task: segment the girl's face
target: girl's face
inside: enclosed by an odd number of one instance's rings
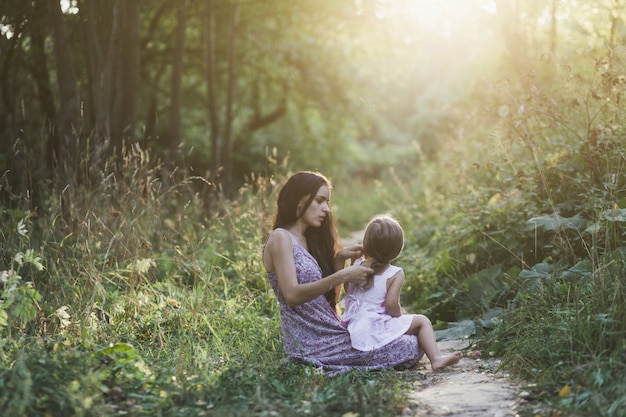
[[[301,217],[301,218],[307,226],[314,227],[320,227],[322,223],[330,212],[330,190],[326,185],[322,185],[318,190],[316,195]],[[310,196],[304,196],[300,201],[299,207],[304,207],[309,197]]]

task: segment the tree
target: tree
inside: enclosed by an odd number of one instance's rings
[[[175,166],[179,159],[175,155],[178,153],[180,144],[183,138],[181,115],[181,104],[182,90],[183,68],[185,53],[185,47],[186,37],[185,30],[187,22],[187,12],[189,5],[188,0],[183,0],[178,2],[177,11],[177,21],[175,33],[175,41],[172,59],[171,87],[169,139],[168,151],[169,151],[168,158]]]
[[[497,12],[500,18],[502,32],[509,54],[511,68],[515,69],[519,80],[524,80],[530,71],[526,45],[526,42],[523,35],[523,24],[519,10],[520,6],[518,0],[496,0],[497,8]]]
[[[72,55],[64,16],[61,10],[60,3],[56,0],[47,0],[48,10],[51,18],[54,50],[56,61],[57,79],[60,95],[60,101],[57,128],[58,134],[49,138],[54,141],[52,147],[53,153],[52,157],[53,163],[53,181],[54,187],[62,197],[62,214],[65,221],[70,223],[70,194],[62,191],[68,186],[75,186],[76,175],[75,170],[79,163],[80,139],[82,135],[80,119],[80,97],[78,87],[78,81]]]

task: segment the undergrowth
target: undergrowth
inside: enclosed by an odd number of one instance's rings
[[[260,255],[271,221],[277,192],[283,179],[251,176],[236,199],[226,202],[205,179],[167,170],[138,147],[132,147],[116,172],[101,177],[96,185],[74,184],[34,213],[20,210],[20,195],[0,213],[0,414],[17,416],[214,415],[398,415],[404,407],[403,392],[422,376],[417,372],[354,372],[331,379],[320,375],[315,368],[284,364],[277,303],[265,277]],[[529,393],[529,413],[542,415],[545,404],[571,414],[617,417],[625,416],[626,331],[626,247],[624,243],[626,216],[625,132],[622,121],[623,74],[598,66],[590,77],[572,77],[564,67],[547,83],[537,79],[520,86],[501,85],[501,90],[456,122],[461,126],[485,126],[448,139],[450,146],[431,161],[416,148],[420,163],[415,172],[389,170],[382,179],[353,186],[337,180],[333,200],[342,235],[361,227],[374,215],[385,211],[401,219],[407,242],[399,262],[406,272],[403,306],[442,322],[478,317],[496,306],[504,310],[495,329],[483,329],[482,349],[503,357],[506,368],[534,384]],[[0,189],[10,194],[5,172]]]
[[[423,183],[405,194],[400,215],[410,231],[405,258],[409,268],[418,267],[408,284],[413,308],[447,321],[462,318],[476,318],[495,307],[505,308],[495,329],[478,329],[489,334],[480,343],[484,350],[503,357],[504,366],[534,385],[528,398],[530,415],[553,415],[546,406],[574,415],[625,416],[626,318],[623,307],[626,302],[626,133],[623,127],[623,73],[601,61],[587,78],[571,74],[568,67],[553,68],[550,84],[531,78],[526,85],[502,87],[505,93],[490,108],[493,130],[481,145],[475,140],[444,154],[432,171],[424,170]]]
[[[66,190],[73,205],[68,221],[53,198],[46,212],[35,213],[5,208],[2,212],[2,258],[0,281],[0,415],[23,416],[58,416],[169,415],[173,416],[278,415],[341,415],[356,409],[363,416],[395,415],[402,404],[401,388],[421,376],[390,371],[373,373],[355,372],[333,378],[323,377],[316,368],[284,363],[277,304],[260,261],[261,248],[268,229],[280,180],[252,177],[235,202],[214,196],[207,211],[206,182],[195,177],[162,178],[162,165],[137,162],[150,160],[140,148],[129,149],[121,171],[102,178],[95,189]]]

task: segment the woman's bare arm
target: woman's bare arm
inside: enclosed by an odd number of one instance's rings
[[[264,264],[267,271],[276,273],[279,287],[283,296],[288,304],[293,307],[309,301],[346,282],[362,283],[368,274],[372,272],[370,268],[359,266],[353,266],[346,268],[317,281],[303,284],[298,283],[293,255],[293,244],[289,235],[285,231],[275,230],[270,234],[264,250]]]

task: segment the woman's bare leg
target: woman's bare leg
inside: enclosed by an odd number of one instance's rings
[[[463,356],[461,352],[456,352],[450,355],[442,355],[439,350],[431,321],[425,315],[414,315],[411,327],[407,330],[406,334],[415,334],[418,338],[419,345],[424,351],[431,363],[432,369],[435,370],[457,363]]]

